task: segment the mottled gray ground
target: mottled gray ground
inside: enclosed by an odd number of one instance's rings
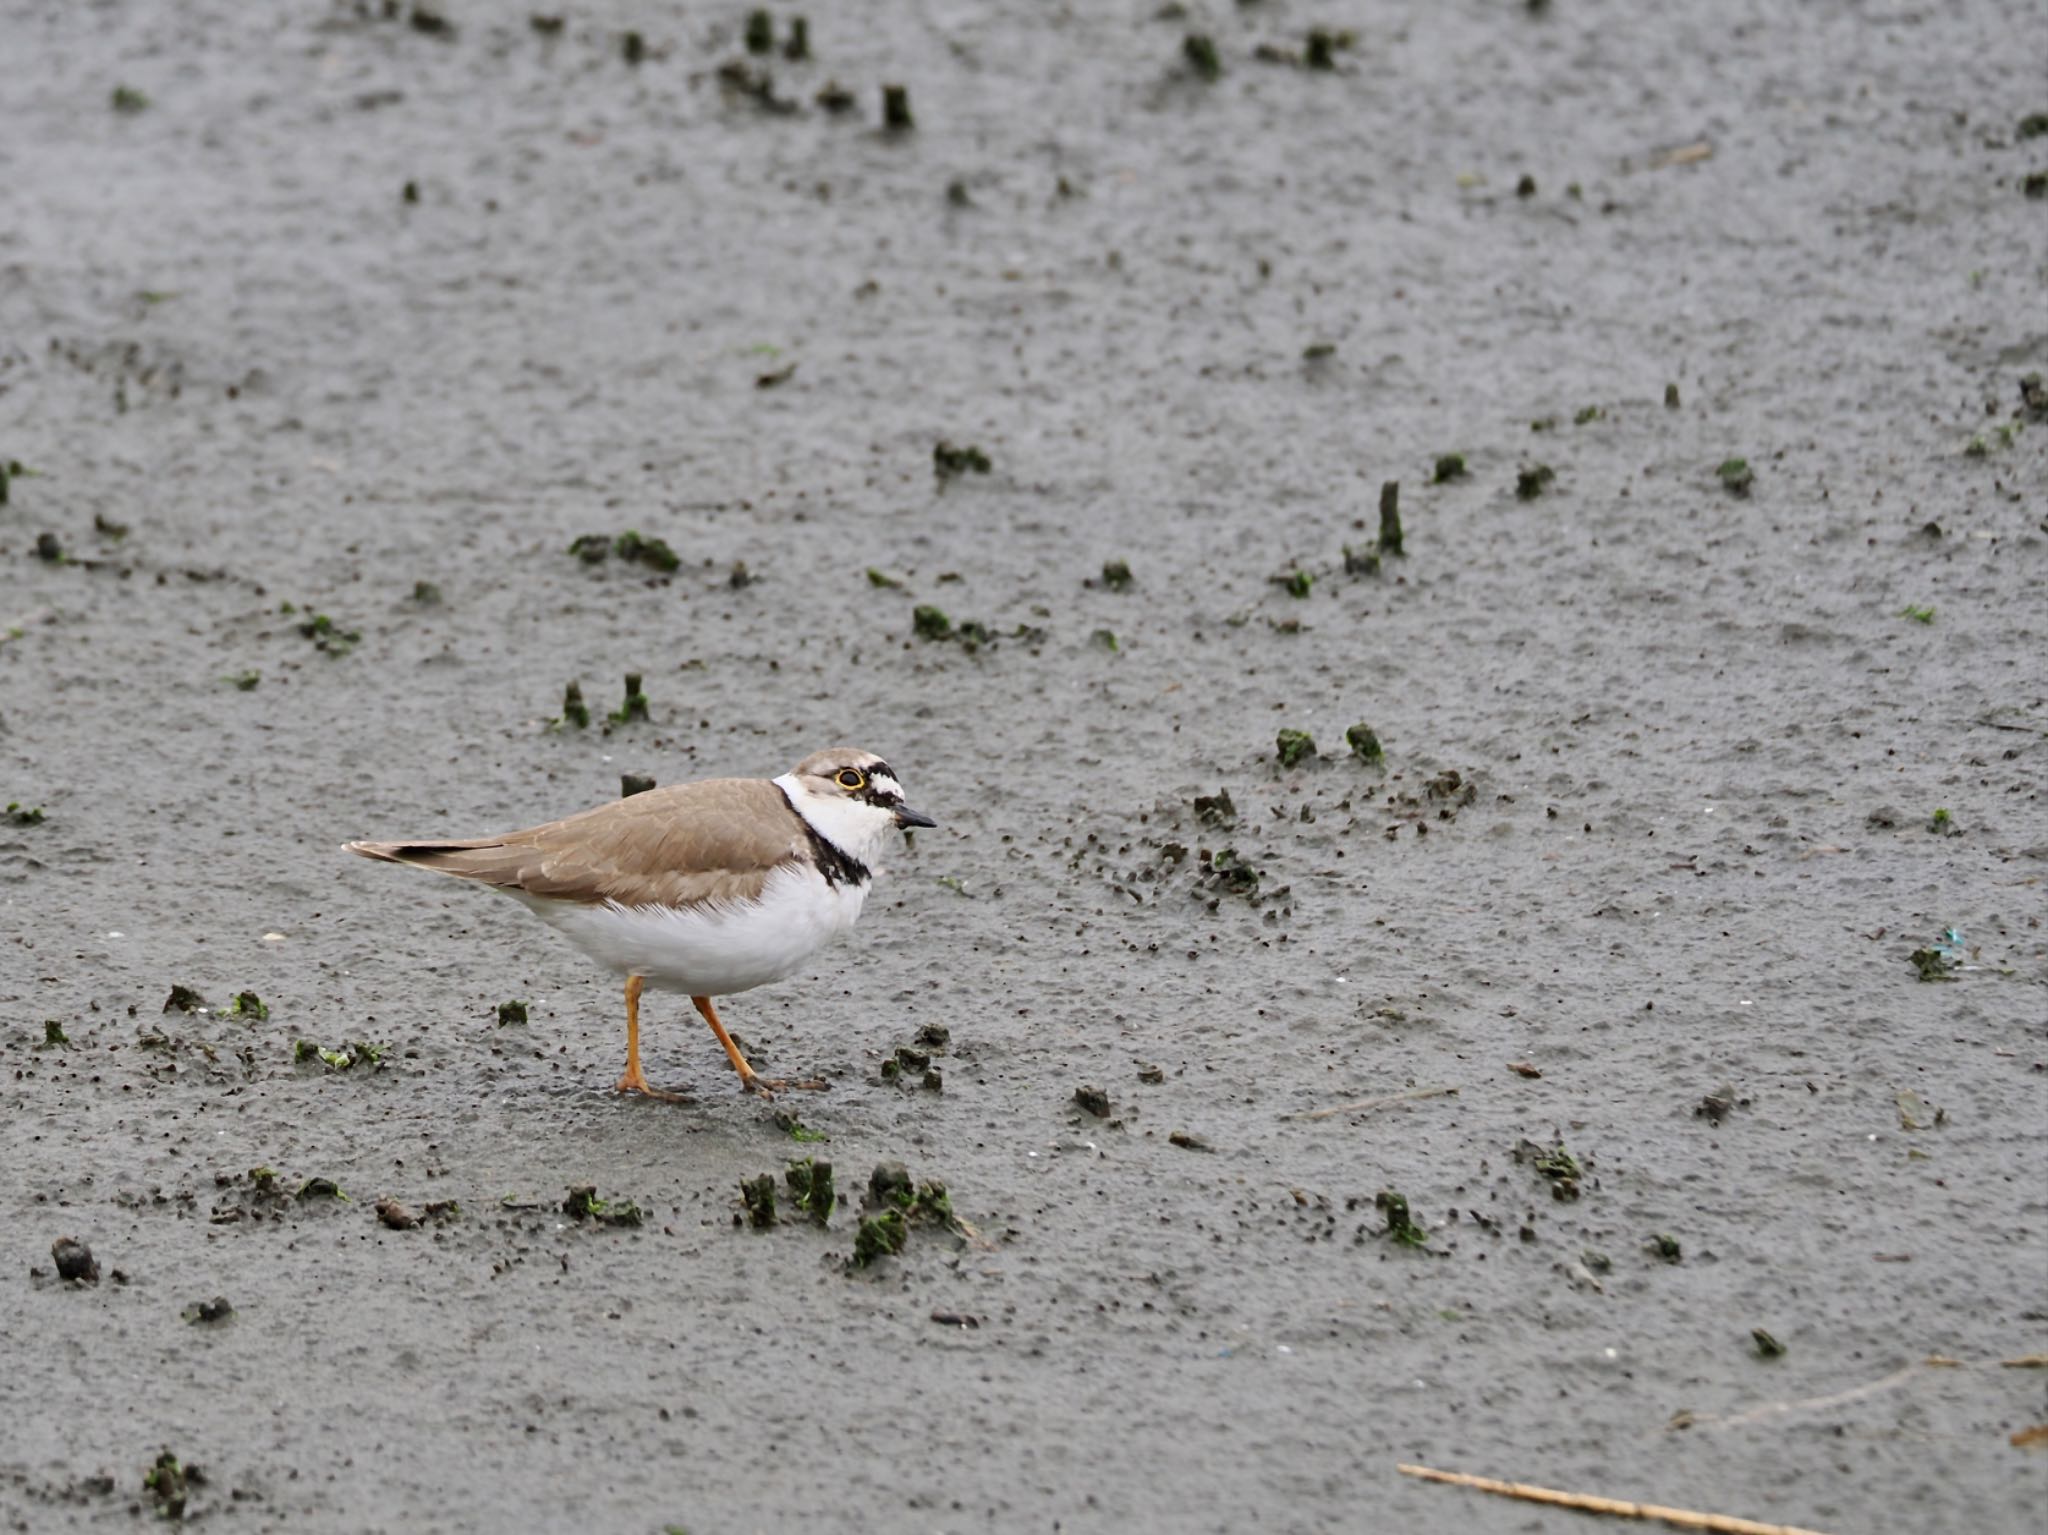
[[[159,1450],[206,1468],[186,1512],[230,1529],[1590,1530],[1590,1520],[1401,1478],[1401,1460],[1845,1531],[2037,1529],[2048,1459],[2009,1440],[2048,1415],[2048,1373],[1998,1362],[2048,1351],[2047,420],[2022,418],[2020,376],[2048,366],[2048,205],[2021,190],[2048,163],[2039,7],[1456,5],[888,5],[812,12],[813,63],[768,62],[781,114],[720,83],[743,9],[604,4],[541,37],[520,12],[452,3],[442,36],[347,5],[10,3],[0,7],[0,459],[20,460],[0,530],[0,795],[47,818],[0,828],[0,1518],[21,1530],[129,1524]],[[851,945],[725,1011],[767,1070],[833,1079],[794,1107],[829,1143],[793,1143],[676,998],[650,1005],[650,1071],[692,1103],[616,1100],[624,1033],[613,985],[508,901],[336,853],[347,837],[474,834],[559,815],[617,793],[619,775],[770,774],[841,740],[883,751],[942,825],[898,858]],[[982,1243],[916,1229],[903,1256],[848,1273],[855,1221],[735,1230],[737,1180],[826,1154],[851,1192],[883,1158],[944,1182]],[[549,732],[571,677],[601,713],[642,672],[651,723]],[[932,1023],[951,1029],[942,1093],[882,1081],[879,1065]],[[572,537],[634,529],[674,545],[679,571],[575,560]],[[1354,573],[1386,479],[1401,481],[1407,555]],[[639,1230],[572,1223],[557,1207],[577,1183],[648,1208]],[[1330,73],[1256,58],[1317,26],[1356,29]],[[460,1201],[452,1223],[393,1232],[371,1213],[377,1197]],[[251,1167],[337,1181],[348,1202],[265,1200]],[[1908,958],[1953,925],[1967,950],[1957,979],[1921,984]],[[983,649],[911,637],[919,602],[998,636]],[[1513,1152],[1524,1138],[1578,1158],[1575,1203]],[[49,1244],[77,1234],[106,1270],[96,1287],[58,1281]],[[298,1040],[388,1047],[380,1066],[293,1061]],[[1426,1253],[1381,1235],[1390,1187],[1429,1229]],[[993,472],[935,479],[937,442],[980,446]],[[1225,73],[1204,85],[1181,62],[1187,32],[1213,34]],[[909,85],[917,131],[879,132],[881,84]],[[1222,848],[1261,876],[1251,899],[1203,867]],[[1322,755],[1283,771],[1280,729],[1313,731]],[[1383,771],[1344,754],[1355,721],[1385,741]],[[1198,823],[1192,799],[1228,788],[1236,825]],[[322,652],[309,613],[361,638]],[[231,1321],[180,1319],[218,1293]],[[163,1013],[173,983],[210,1010]]]

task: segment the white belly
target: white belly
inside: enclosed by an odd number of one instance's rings
[[[852,928],[864,902],[867,886],[829,885],[814,871],[782,869],[772,874],[757,903],[678,910],[655,906],[583,905],[540,900],[509,891],[592,959],[620,975],[640,975],[650,987],[693,995],[726,995],[779,980],[796,972],[811,955]]]

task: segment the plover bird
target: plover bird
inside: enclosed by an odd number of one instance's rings
[[[344,849],[364,857],[418,866],[492,887],[516,898],[595,961],[624,978],[628,1065],[616,1088],[674,1101],[678,1096],[649,1087],[639,1057],[639,1002],[644,986],[686,994],[714,1032],[748,1092],[823,1083],[763,1081],[724,1028],[712,999],[789,977],[816,951],[852,928],[872,885],[876,854],[892,830],[937,824],[906,805],[892,768],[872,752],[834,747],[814,754],[777,779],[716,779],[653,789],[547,824],[495,837],[438,841],[349,842]]]

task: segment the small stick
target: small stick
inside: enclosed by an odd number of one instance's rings
[[[1312,1121],[1353,1112],[1360,1112],[1401,1103],[1457,1094],[1461,1090],[1454,1086],[1422,1088],[1392,1095],[1361,1100],[1315,1111],[1285,1116],[1284,1118]]]
[[[1815,1531],[1791,1526],[1555,1490],[1400,1463],[1399,1472],[1427,1480],[1467,1487],[1527,1501],[1628,1518],[1660,1520],[1686,1529],[1715,1532],[1719,1535],[1820,1535]]]

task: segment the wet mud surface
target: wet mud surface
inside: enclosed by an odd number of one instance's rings
[[[2048,622],[2048,403],[2021,382],[2048,367],[2040,79],[2048,22],[2012,8],[1303,7],[901,7],[808,16],[808,59],[747,50],[743,13],[600,5],[546,30],[482,7],[10,6],[0,121],[0,703],[0,1527],[133,1527],[133,1509],[252,1529],[1571,1530],[1586,1520],[1400,1477],[1402,1461],[1835,1530],[2026,1530],[2048,1491],[2048,1371],[2000,1363],[2048,1353]],[[766,1074],[829,1077],[830,1092],[750,1100],[680,998],[645,1006],[648,1074],[688,1102],[619,1101],[623,1012],[613,984],[509,901],[339,854],[348,838],[470,835],[558,817],[648,778],[776,773],[839,741],[882,751],[938,825],[896,856],[850,944],[722,1010]],[[1399,481],[1400,553],[1380,540],[1385,482]],[[890,84],[916,126],[883,127]]]

